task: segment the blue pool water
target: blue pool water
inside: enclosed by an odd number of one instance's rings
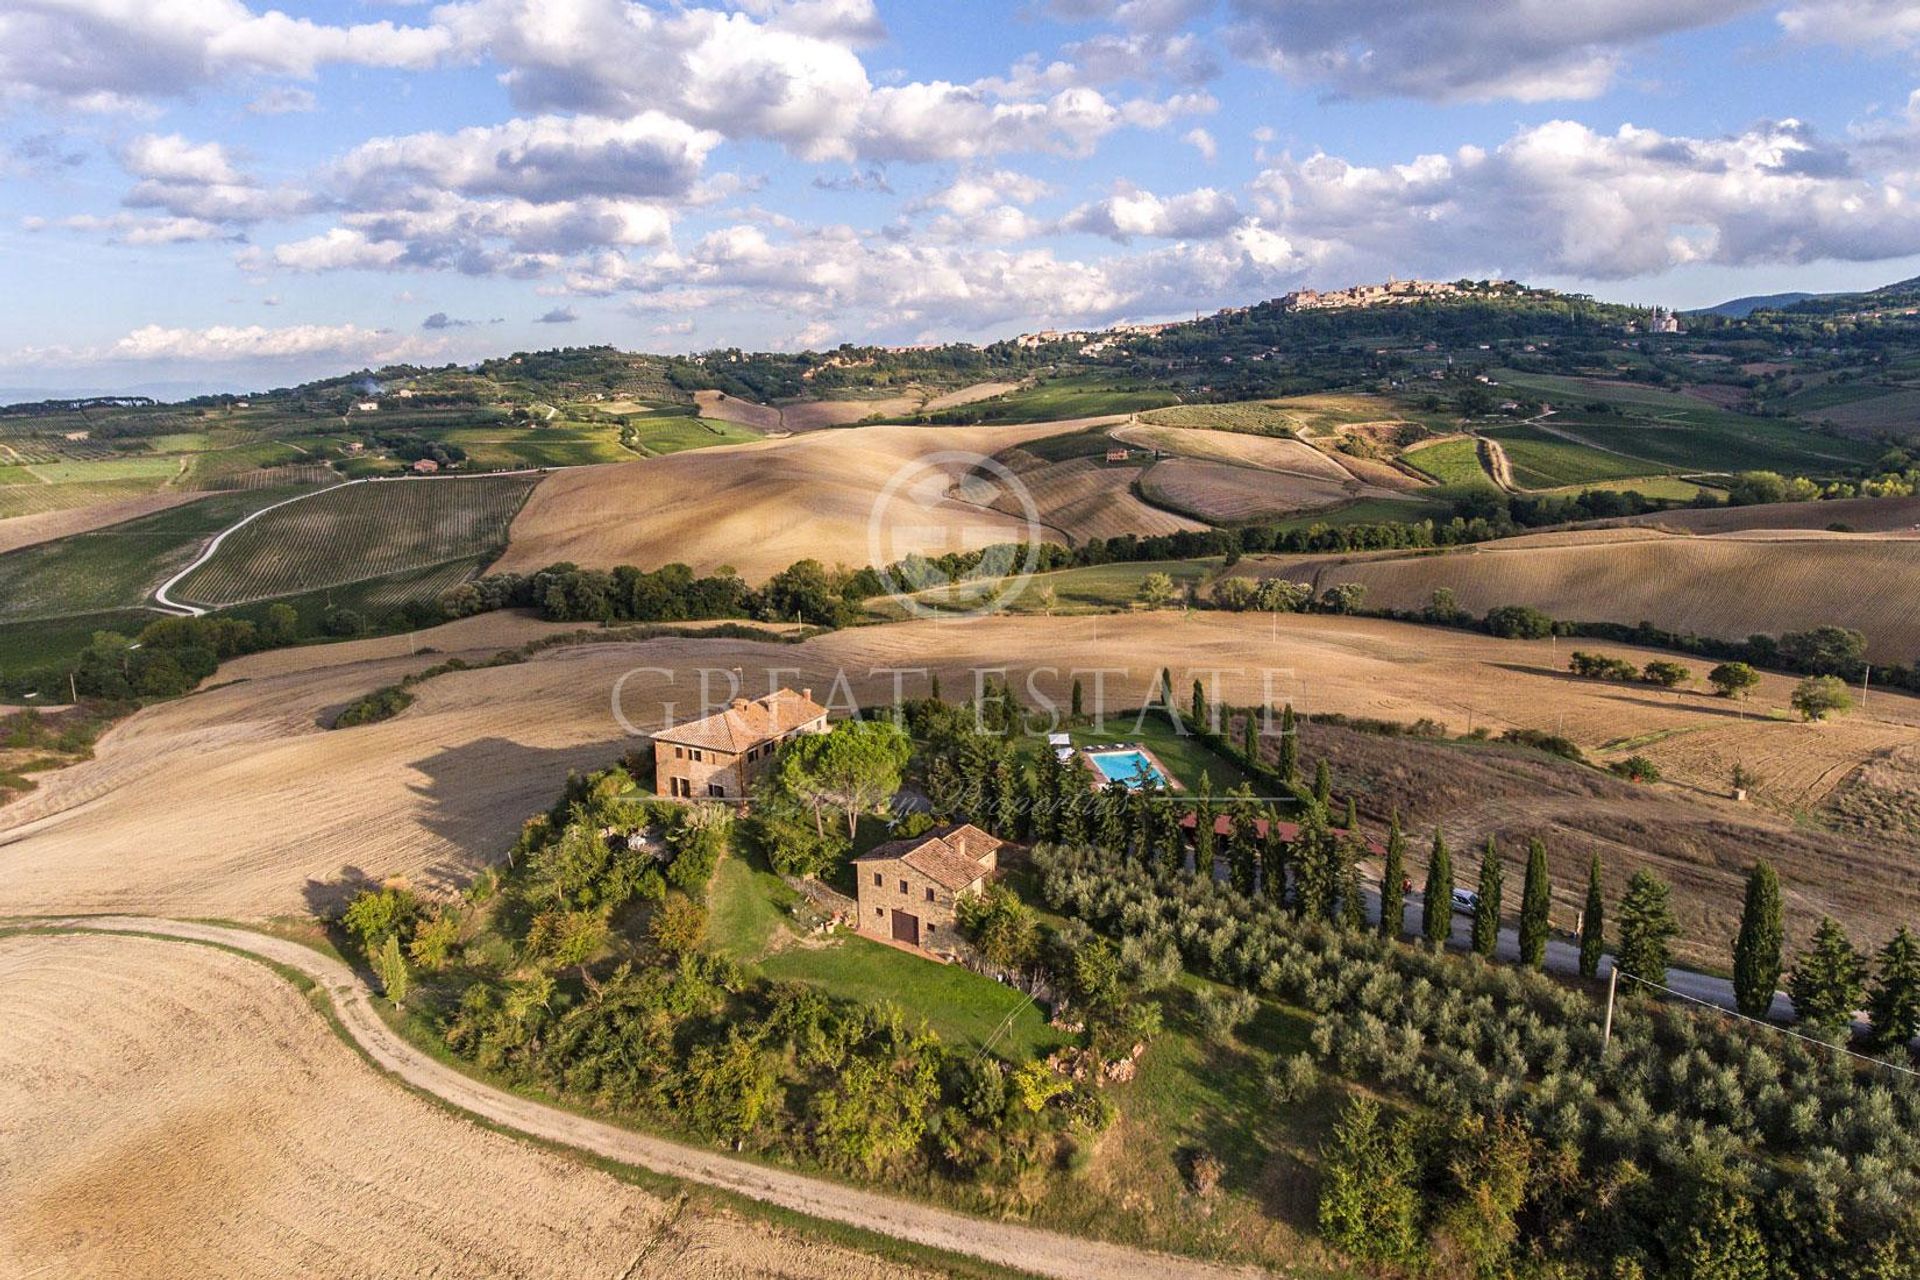
[[[1142,779],[1149,779],[1157,786],[1164,787],[1168,784],[1165,776],[1155,767],[1144,753],[1136,749],[1089,754],[1089,759],[1108,782],[1123,782],[1131,788],[1138,789]]]

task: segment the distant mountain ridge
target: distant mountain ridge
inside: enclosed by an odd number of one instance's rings
[[[1733,319],[1745,319],[1758,310],[1777,310],[1831,295],[1802,292],[1786,292],[1776,294],[1747,296],[1730,300],[1708,307],[1694,309],[1685,313],[1689,315],[1713,315]]]

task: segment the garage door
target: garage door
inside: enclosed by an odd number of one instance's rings
[[[920,941],[920,922],[916,916],[896,909],[892,913],[892,936],[894,940],[918,946]]]

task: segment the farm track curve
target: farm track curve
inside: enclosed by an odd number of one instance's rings
[[[684,1145],[587,1118],[497,1089],[447,1066],[400,1037],[376,1012],[371,991],[345,964],[294,941],[235,927],[151,917],[113,916],[42,919],[0,918],[0,926],[146,936],[223,948],[303,974],[323,989],[345,1034],[373,1064],[402,1083],[460,1111],[509,1130],[609,1160],[715,1188],[812,1217],[848,1224],[885,1236],[1059,1280],[1104,1280],[1115,1275],[1151,1275],[1169,1280],[1241,1280],[1265,1274],[1253,1268],[1219,1265],[1069,1236],[1024,1225],[976,1218]]]

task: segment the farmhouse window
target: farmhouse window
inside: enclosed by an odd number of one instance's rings
[[[875,915],[882,918],[885,914],[885,907],[875,907]]]
[[[684,748],[675,746],[675,759],[685,759],[685,752]]]
[[[873,873],[873,882],[876,887],[882,887],[884,883],[884,878],[882,873],[877,871]]]
[[[899,889],[900,893],[905,894],[909,892],[910,888],[908,880],[903,878],[899,880]]]
[[[714,797],[725,797],[725,789],[723,785],[715,783],[710,783],[708,787],[709,796]]]
[[[925,901],[930,902],[935,901],[935,890],[930,887],[925,890]]]

